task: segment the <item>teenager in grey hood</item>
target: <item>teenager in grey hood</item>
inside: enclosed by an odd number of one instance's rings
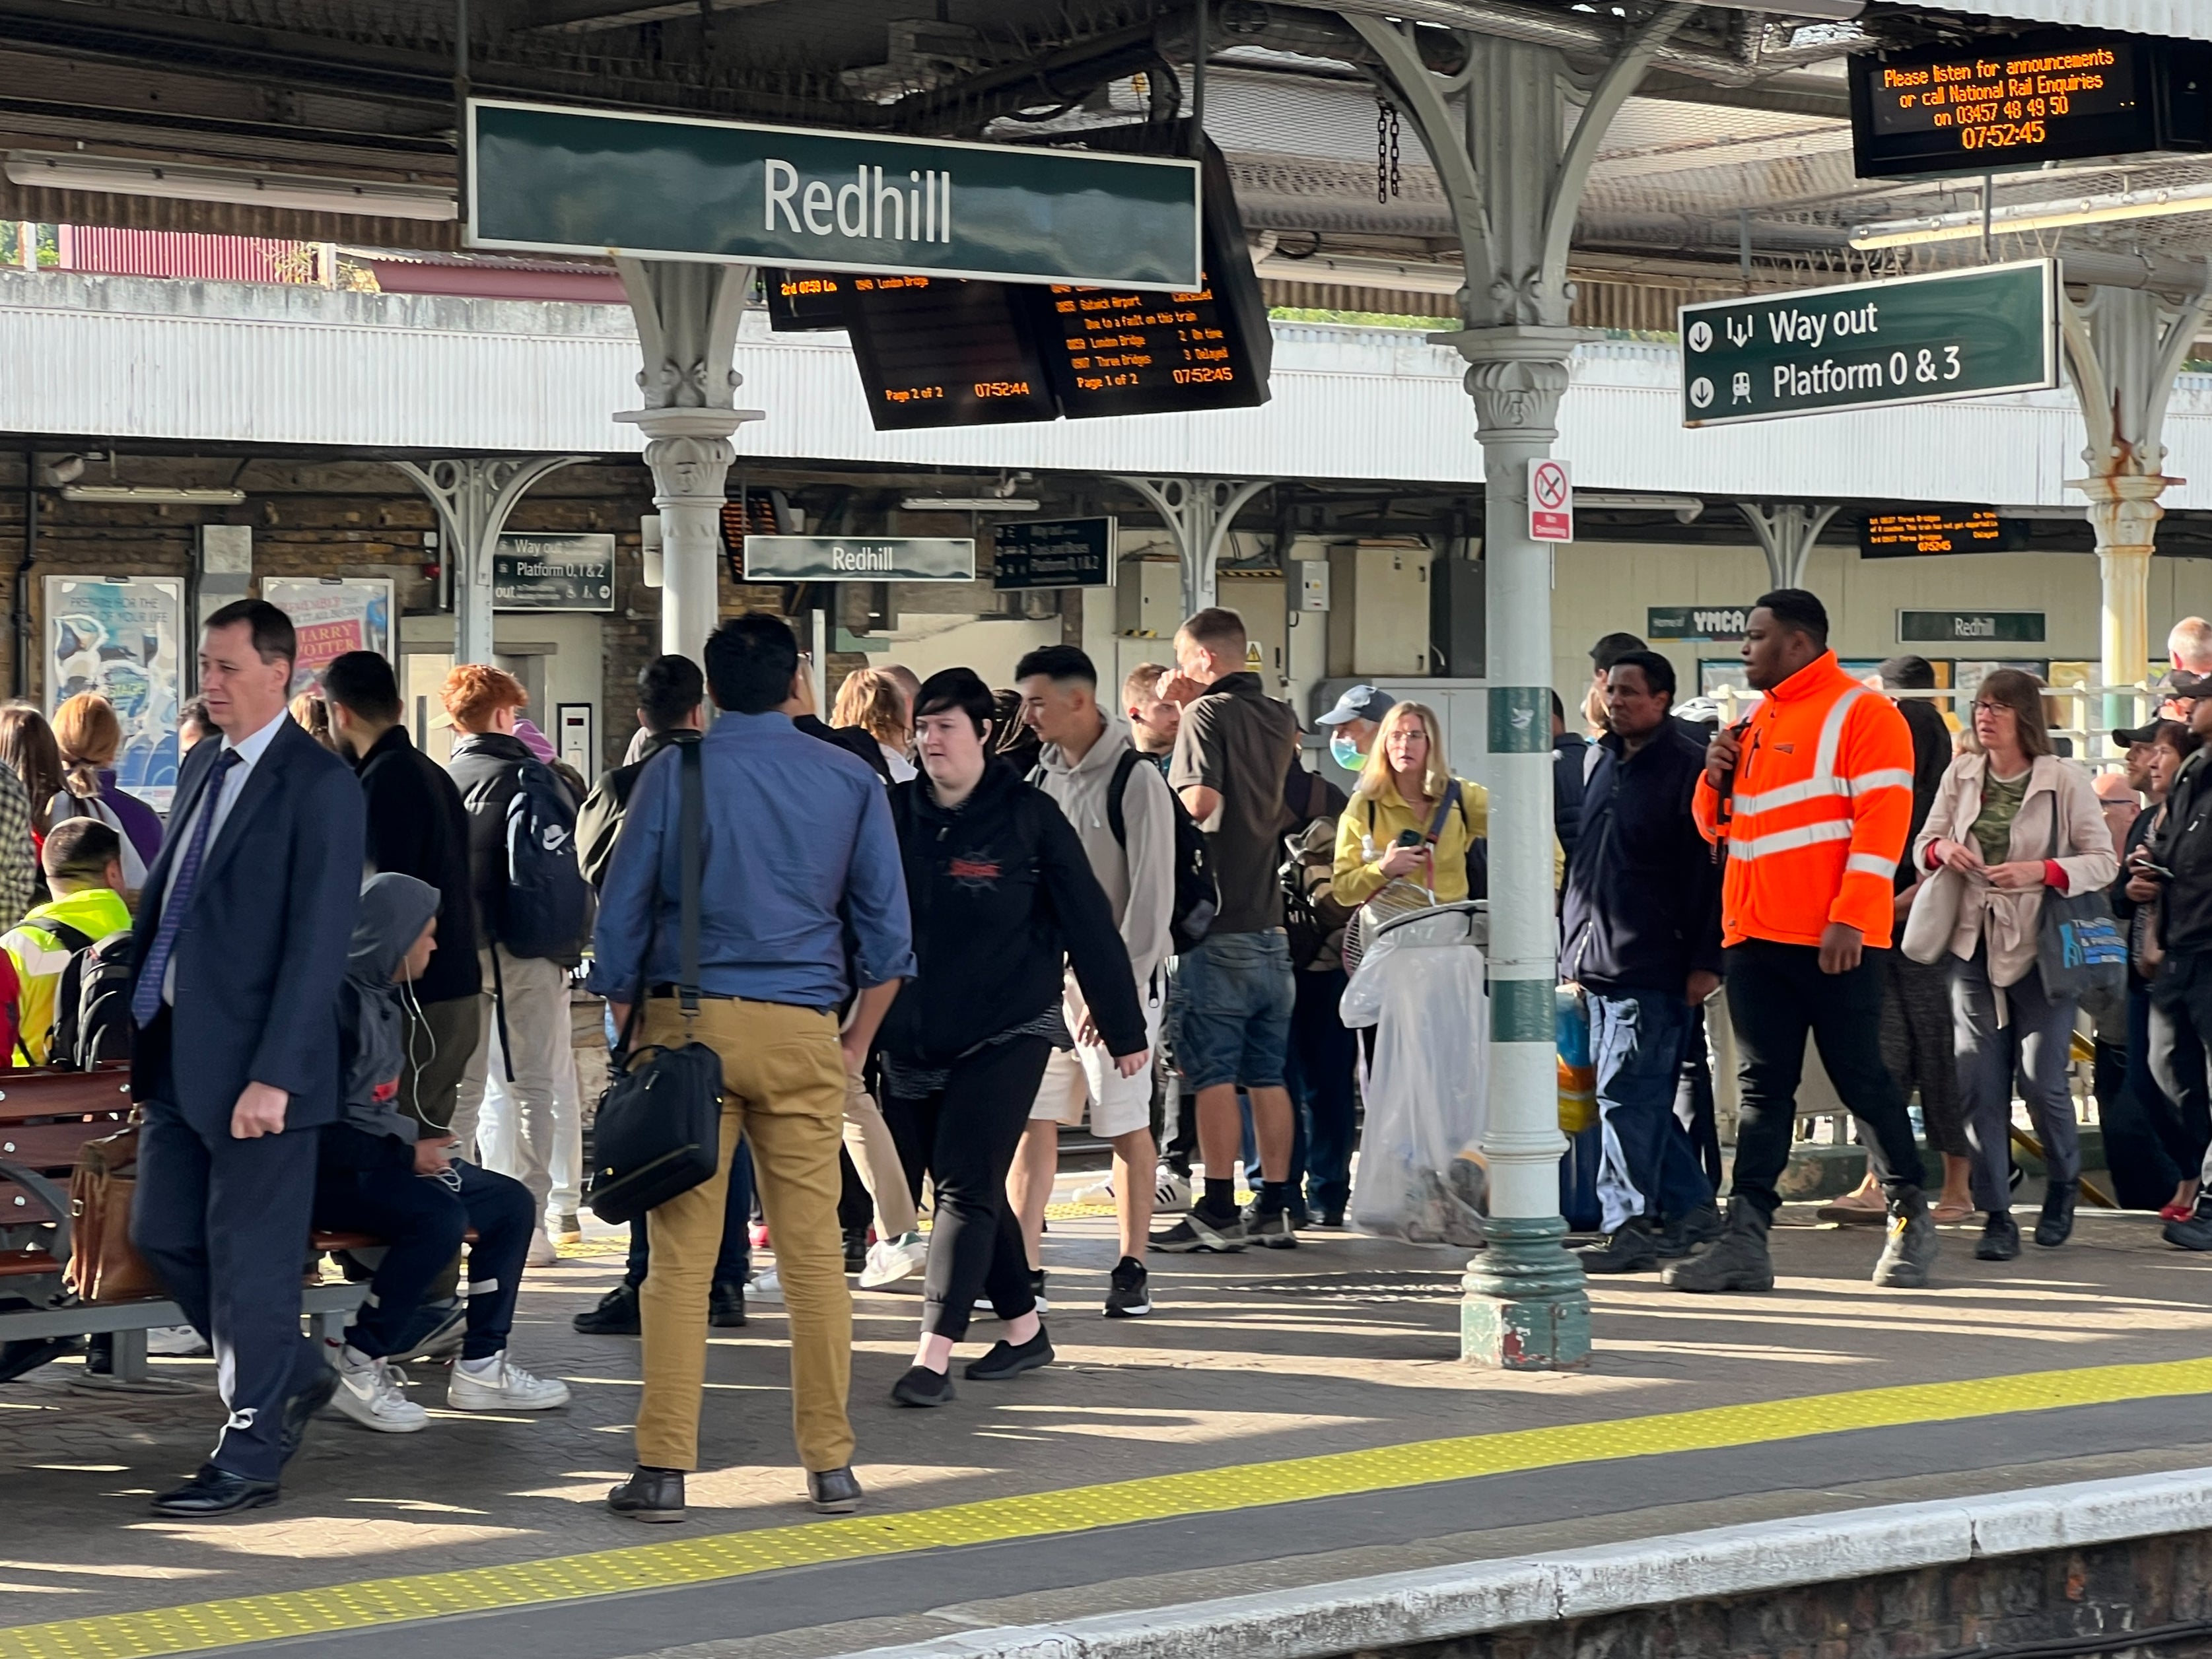
[[[567,1385],[536,1377],[507,1359],[507,1340],[535,1218],[534,1201],[522,1182],[449,1159],[453,1141],[401,1115],[395,1107],[403,1072],[430,1064],[434,1043],[411,991],[435,949],[440,890],[411,877],[387,872],[363,884],[339,1005],[344,1071],[340,1119],[323,1130],[313,1221],[319,1231],[365,1233],[388,1242],[354,1323],[326,1348],[340,1382],[331,1403],[351,1419],[380,1432],[412,1432],[428,1425],[428,1412],[410,1398],[387,1362],[430,1286],[459,1251],[470,1228],[478,1236],[468,1254],[467,1331],[446,1401],[455,1410],[544,1410],[568,1403]]]

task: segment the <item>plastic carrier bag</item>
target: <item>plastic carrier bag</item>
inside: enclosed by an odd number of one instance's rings
[[[1363,1231],[1422,1244],[1480,1246],[1487,1185],[1480,1146],[1486,1125],[1488,1016],[1481,935],[1485,917],[1467,906],[1442,907],[1388,927],[1372,939],[1340,1004],[1346,1026],[1377,1028],[1373,1060],[1364,1089],[1366,1116],[1352,1195],[1351,1220]]]

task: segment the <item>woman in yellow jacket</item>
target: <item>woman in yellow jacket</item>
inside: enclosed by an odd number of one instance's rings
[[[1458,799],[1438,823],[1438,808],[1455,781],[1447,769],[1437,717],[1425,704],[1401,701],[1385,713],[1349,805],[1340,818],[1332,879],[1332,895],[1348,908],[1364,904],[1395,878],[1404,878],[1432,892],[1439,903],[1468,899],[1467,855],[1473,843],[1487,836],[1488,793],[1481,785],[1457,780]],[[1402,831],[1416,831],[1422,844],[1411,847],[1398,845]]]

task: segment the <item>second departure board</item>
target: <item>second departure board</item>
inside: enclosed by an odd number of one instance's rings
[[[837,331],[846,327],[845,301],[856,279],[850,273],[789,268],[762,268],[761,276],[771,330],[777,332]]]
[[[2027,545],[2026,526],[2014,520],[2002,519],[1994,506],[1933,506],[1868,511],[1862,520],[1860,537],[1862,557],[1874,558],[2020,550]]]
[[[1059,412],[1036,344],[1025,289],[1003,283],[915,276],[854,276],[846,313],[850,337],[874,425],[880,430],[1053,420]]]
[[[1245,343],[1209,286],[1196,292],[1170,295],[1055,286],[1045,290],[1046,316],[1041,343],[1046,368],[1065,413],[1072,418],[1255,405],[1267,398],[1266,383],[1256,374]]]

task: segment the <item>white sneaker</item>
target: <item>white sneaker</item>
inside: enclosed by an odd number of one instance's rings
[[[772,1267],[756,1273],[747,1286],[747,1296],[757,1300],[781,1304],[783,1300],[782,1290],[776,1269]]]
[[[554,1409],[570,1403],[569,1387],[557,1380],[540,1378],[515,1364],[504,1351],[483,1361],[459,1360],[453,1364],[447,1403],[453,1409],[471,1411],[536,1411]]]
[[[1109,1206],[1115,1202],[1115,1194],[1110,1176],[1091,1185],[1076,1189],[1072,1200],[1077,1206]]]
[[[1156,1181],[1155,1213],[1175,1213],[1188,1212],[1191,1203],[1191,1188],[1188,1177],[1176,1172],[1164,1164],[1158,1167]]]
[[[326,1349],[339,1382],[331,1403],[343,1414],[368,1428],[382,1432],[402,1433],[418,1431],[428,1425],[426,1408],[409,1400],[383,1359],[371,1359],[346,1346],[326,1342]]]
[[[559,1259],[557,1249],[542,1224],[534,1230],[526,1260],[528,1267],[543,1267],[556,1265]]]
[[[927,1242],[919,1231],[911,1231],[888,1241],[880,1241],[869,1248],[867,1264],[859,1279],[860,1288],[876,1289],[900,1281],[921,1271],[927,1260]]]
[[[190,1325],[150,1328],[147,1333],[147,1352],[151,1357],[208,1358],[211,1356],[211,1348]]]

